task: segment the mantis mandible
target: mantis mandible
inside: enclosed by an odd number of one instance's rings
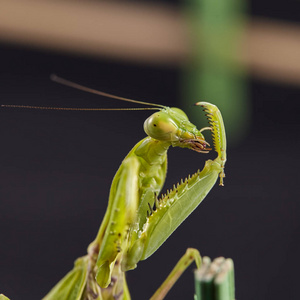
[[[56,82],[82,90],[108,97],[150,106],[145,109],[158,110],[144,121],[144,129],[147,136],[135,145],[125,158],[119,168],[112,181],[107,209],[96,238],[89,246],[87,255],[78,259],[73,269],[45,296],[44,300],[57,299],[66,299],[70,300],[93,299],[105,300],[112,299],[131,299],[125,278],[125,272],[135,268],[140,260],[144,260],[153,254],[200,203],[210,191],[219,177],[223,186],[224,168],[226,160],[226,138],[224,126],[220,111],[215,105],[205,102],[199,102],[194,105],[202,107],[206,114],[210,126],[199,130],[189,120],[187,116],[181,109],[124,98],[94,90],[55,76],[51,78]],[[167,152],[170,146],[185,148],[201,153],[207,153],[211,150],[203,135],[203,130],[210,130],[212,135],[214,149],[217,153],[217,158],[213,160],[207,160],[202,171],[198,171],[176,185],[164,195],[159,196],[165,180],[167,169]],[[173,271],[184,270],[191,261],[195,259],[198,267],[202,261],[198,251],[190,248],[182,259],[185,263],[178,264]],[[17,107],[43,109],[78,110],[111,110],[104,109],[58,108],[2,105],[2,107]],[[162,299],[170,287],[163,287],[150,299]],[[174,279],[168,278],[166,285]]]

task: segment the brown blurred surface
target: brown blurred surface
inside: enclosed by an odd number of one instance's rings
[[[79,53],[102,57],[107,57],[119,60],[168,65],[182,65],[187,58],[190,51],[189,32],[183,13],[171,6],[151,3],[121,2],[68,1],[0,0],[0,40],[10,43],[50,49],[60,51]],[[247,66],[250,72],[259,77],[292,84],[300,84],[300,29],[298,25],[264,19],[254,19],[248,23],[241,44],[240,57],[235,57],[238,61]]]

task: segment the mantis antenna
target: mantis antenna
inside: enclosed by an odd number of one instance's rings
[[[156,107],[136,108],[80,108],[58,107],[46,107],[38,106],[16,105],[1,105],[1,107],[12,108],[20,108],[33,109],[48,110],[81,111],[120,111],[143,110],[160,110],[160,108],[164,108],[165,106],[158,104],[140,101],[123,97],[118,96],[100,91],[87,87],[65,79],[58,76],[54,74],[50,75],[51,80],[60,84],[74,88],[79,90],[98,95],[113,99],[129,102],[136,103],[144,105],[154,106]]]
[[[59,107],[49,107],[37,106],[17,105],[8,105],[2,104],[0,107],[7,108],[22,108],[29,109],[48,110],[54,110],[73,111],[127,111],[156,110],[161,110],[158,108],[79,108]]]

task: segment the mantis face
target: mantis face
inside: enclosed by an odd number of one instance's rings
[[[148,135],[154,139],[161,141],[170,142],[173,147],[189,148],[190,149],[202,153],[208,153],[210,149],[205,147],[209,145],[201,132],[206,129],[211,129],[209,128],[205,128],[199,131],[196,126],[190,122],[187,116],[181,109],[177,108],[172,108],[166,107],[160,111],[153,114],[144,122],[144,129],[147,135]]]

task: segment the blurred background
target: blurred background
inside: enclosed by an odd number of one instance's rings
[[[203,112],[192,104],[204,100],[218,105],[223,114],[228,140],[228,161],[226,165],[225,187],[216,186],[198,208],[151,258],[139,263],[136,270],[128,272],[128,282],[133,299],[148,299],[188,247],[198,248],[202,255],[231,257],[235,262],[236,280],[236,299],[299,299],[298,290],[300,205],[298,183],[299,178],[300,46],[299,1],[239,0],[218,1],[214,0],[164,1],[68,1],[0,0],[0,104],[70,107],[132,107],[129,104],[88,94],[51,82],[48,76],[52,73],[87,86],[126,97],[183,108],[192,121],[200,127],[206,125]],[[136,143],[145,136],[142,123],[149,115],[148,111],[90,112],[44,111],[0,108],[1,145],[0,150],[0,292],[15,300],[40,299],[71,269],[76,258],[85,255],[87,246],[95,237],[106,208],[110,183],[123,158]],[[183,149],[169,149],[169,167],[166,188],[204,165],[205,160],[216,157],[214,153],[202,155]],[[166,299],[193,299],[193,274],[190,268],[170,292]]]

